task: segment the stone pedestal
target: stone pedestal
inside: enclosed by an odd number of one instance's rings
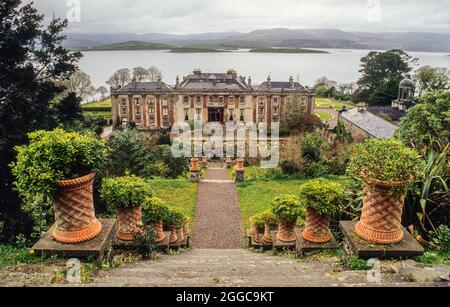
[[[191,170],[190,172],[191,182],[199,182],[200,176],[200,171],[198,170]]]
[[[250,248],[259,249],[261,243],[254,240],[254,235],[253,237],[250,233],[250,230],[247,230],[247,247]],[[261,241],[262,236],[259,234],[258,233],[258,237]]]
[[[331,239],[328,243],[322,244],[318,244],[309,242],[304,239],[301,234],[303,230],[302,228],[300,231],[296,231],[296,238],[297,236],[296,242],[297,240],[296,251],[298,256],[302,256],[305,253],[319,250],[334,249],[339,248],[339,246],[335,239],[333,235],[331,233]]]
[[[273,250],[279,251],[292,250],[294,251],[296,248],[296,241],[290,242],[284,242],[278,239],[276,235],[277,233],[277,231],[272,231],[271,234],[273,242]]]
[[[57,241],[51,236],[55,227],[55,223],[41,238],[32,248],[35,254],[39,256],[44,255],[56,255],[65,258],[78,258],[85,259],[91,257],[99,259],[107,258],[111,251],[113,242],[117,229],[117,223],[115,219],[98,219],[102,225],[102,229],[99,235],[92,240],[76,244],[65,244]]]
[[[245,172],[244,169],[237,169],[235,173],[235,181],[238,182],[243,182],[245,179],[245,175],[244,177]]]
[[[344,246],[344,250],[353,254],[361,258],[399,258],[403,259],[423,255],[424,251],[423,247],[417,242],[407,230],[403,228],[404,235],[404,239],[400,242],[396,244],[391,244],[387,245],[368,242],[359,237],[355,232],[355,226],[358,221],[340,221],[340,229],[345,237]]]

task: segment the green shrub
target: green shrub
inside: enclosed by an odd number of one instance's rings
[[[101,190],[101,196],[108,206],[115,208],[121,207],[126,208],[141,206],[146,198],[152,196],[152,191],[150,185],[141,178],[133,175],[129,176],[112,178],[104,179]]]
[[[399,141],[391,139],[375,140],[377,139],[369,139],[362,143],[355,146],[351,155],[348,171],[352,174],[370,183],[370,180],[378,180],[388,182],[393,182],[400,181],[405,182],[405,186],[421,174],[424,167],[424,162],[414,150],[408,148]]]
[[[259,232],[263,232],[264,230],[264,221],[262,212],[251,217],[251,220],[253,224],[258,231]]]
[[[357,257],[358,256],[350,256],[350,257],[342,259],[342,263],[347,269],[352,270],[368,270],[372,268],[368,263],[367,260],[362,259]]]
[[[281,196],[275,197],[272,203],[272,212],[276,215],[279,220],[289,223],[296,223],[297,220],[301,213],[301,203],[298,197],[291,195],[283,195]]]
[[[262,212],[261,216],[262,220],[265,224],[267,224],[271,226],[275,226],[278,224],[278,220],[276,215],[269,209]]]
[[[163,219],[163,224],[169,226],[174,226],[177,228],[181,227],[184,223],[186,219],[186,218],[182,212],[177,208],[173,207],[171,207],[168,212]]]
[[[438,250],[440,254],[446,257],[450,260],[450,229],[448,226],[444,225],[440,225],[437,229],[435,234],[432,238],[433,243],[438,246]]]
[[[30,144],[16,147],[18,153],[17,158],[17,162],[12,164],[13,173],[17,179],[15,184],[21,195],[25,196],[42,193],[52,196],[55,191],[58,180],[76,178],[94,172],[99,172],[106,160],[108,155],[108,150],[104,142],[94,137],[92,134],[86,133],[67,132],[61,129],[56,129],[52,131],[38,131],[27,134],[29,135]]]
[[[280,162],[280,167],[282,171],[282,173],[287,175],[291,175],[299,171],[298,167],[297,166],[294,161],[286,160],[284,160]]]
[[[169,213],[169,209],[163,200],[155,197],[151,197],[146,199],[142,205],[142,218],[144,225],[152,225],[166,218]]]
[[[344,203],[345,199],[345,193],[344,189],[340,184],[332,182],[322,179],[314,179],[316,180],[311,180],[301,186],[301,196],[303,201],[302,203],[307,206],[310,206],[316,210],[319,214],[324,215],[330,215],[334,213],[340,209]]]

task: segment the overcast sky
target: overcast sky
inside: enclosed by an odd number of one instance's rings
[[[248,32],[253,30],[278,27],[295,28],[335,28],[351,31],[405,31],[450,32],[450,0],[182,0],[34,0],[35,5],[48,19],[54,14],[58,17],[66,17],[68,12],[77,12],[77,1],[80,5],[80,22],[72,22],[69,27],[69,32],[90,33],[112,33],[116,32],[131,33],[172,33],[176,34],[231,31]]]

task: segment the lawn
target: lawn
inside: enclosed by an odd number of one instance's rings
[[[322,122],[327,122],[333,119],[333,116],[330,114],[326,112],[322,111],[315,111],[315,115],[316,115],[320,118]]]
[[[253,215],[261,212],[269,208],[274,197],[283,194],[299,195],[300,186],[308,180],[306,179],[297,179],[293,180],[257,180],[240,183],[237,184],[237,190],[243,222],[247,230],[249,226],[248,219]],[[337,182],[344,183],[346,179],[345,177],[331,176],[326,178]]]
[[[84,109],[97,108],[111,108],[112,103],[110,98],[109,98],[102,101],[98,101],[92,102],[85,104],[82,105],[83,110]]]
[[[106,112],[88,111],[83,111],[83,115],[88,118],[95,119],[100,119],[111,120],[112,118],[112,113],[110,112]]]
[[[196,205],[197,199],[197,194],[198,184],[192,183],[185,178],[178,179],[149,179],[148,181],[153,188],[155,197],[160,198],[167,202],[167,204],[179,207],[184,214],[190,218],[190,226],[192,226],[195,216]]]
[[[328,98],[316,98],[315,101],[315,106],[318,108],[331,108],[336,110],[340,110],[341,109],[345,106],[348,110],[349,109],[356,107],[353,103],[349,102],[340,101]]]

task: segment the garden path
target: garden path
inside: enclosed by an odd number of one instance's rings
[[[227,169],[217,163],[211,162],[206,172],[206,177],[204,181],[200,181],[197,199],[197,203],[196,216],[193,231],[193,245],[195,248],[218,249],[230,249],[243,248],[243,229],[235,182],[228,180]]]

